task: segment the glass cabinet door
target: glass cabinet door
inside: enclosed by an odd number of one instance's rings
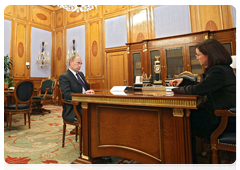
[[[195,74],[202,74],[203,72],[202,66],[200,64],[198,60],[197,61],[195,54],[196,56],[196,50],[195,46],[190,46],[189,48],[190,56],[191,72]]]
[[[231,56],[232,54],[232,47],[231,43],[222,43],[222,44],[227,50],[230,54]]]
[[[183,60],[182,47],[178,47],[180,48],[172,48],[166,49],[166,54],[167,70],[167,78],[171,78],[175,75],[177,75],[183,72],[184,71]]]
[[[134,53],[132,54],[133,60],[133,82],[135,82],[136,75],[137,76],[141,76],[142,72],[141,73],[142,68],[141,70],[142,66],[141,61],[141,53]]]

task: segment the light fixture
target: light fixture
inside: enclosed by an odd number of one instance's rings
[[[56,5],[59,7],[68,10],[66,11],[76,12],[74,11],[78,12],[80,11],[82,12],[86,12],[91,10],[95,8],[93,7],[97,8],[97,5]]]
[[[37,59],[36,62],[39,64],[40,68],[43,68],[49,65],[50,61],[49,54],[49,52],[46,52],[45,49],[44,49],[47,43],[46,44],[43,40],[41,46],[41,53],[40,51]]]
[[[78,50],[76,50],[76,41],[73,37],[73,41],[72,39],[71,44],[72,49],[71,50],[71,55],[68,49],[68,52],[66,62],[67,63],[69,63],[69,60],[71,56],[75,55],[79,56]]]

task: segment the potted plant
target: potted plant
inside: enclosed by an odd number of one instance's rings
[[[8,53],[5,57],[4,55],[4,89],[5,87],[5,83],[9,84],[7,85],[7,89],[8,88],[12,86],[13,84],[13,78],[14,76],[9,72],[13,66],[13,62],[12,60],[8,55]]]

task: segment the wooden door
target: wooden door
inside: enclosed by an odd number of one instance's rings
[[[108,89],[110,89],[114,86],[127,86],[128,84],[128,71],[127,56],[127,52],[125,51],[121,51],[119,52],[111,52],[107,53],[107,73]]]

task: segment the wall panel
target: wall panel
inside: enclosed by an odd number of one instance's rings
[[[154,16],[155,34],[155,38],[165,37],[170,36],[184,34],[191,33],[190,17],[189,10],[189,6],[187,5],[170,5],[172,6],[167,5],[164,5],[160,6],[154,7]]]
[[[148,39],[148,15],[147,9],[142,9],[140,10],[132,11],[131,14],[131,31],[130,29],[131,35],[131,42],[137,42],[141,41],[145,39]]]
[[[55,17],[56,24],[56,28],[64,26],[63,25],[63,10],[59,10],[57,11],[56,12],[56,19]]]
[[[87,81],[90,86],[91,89],[97,90],[102,89],[106,89],[105,86],[105,80],[101,79],[96,79],[90,80],[92,79],[88,79]]]
[[[52,11],[45,8],[43,8],[39,6],[31,6],[31,22],[45,26],[50,27],[52,28],[53,26],[53,15]]]
[[[24,20],[28,20],[28,18],[29,6],[27,5],[17,5],[16,8],[16,18],[23,19]]]
[[[233,6],[231,6],[232,12],[233,26],[234,27],[236,27],[236,8]],[[231,28],[231,27],[230,26],[230,28]]]
[[[14,5],[9,5],[5,7],[4,11],[4,15],[11,17],[13,17],[14,7]]]
[[[54,76],[55,78],[59,78],[61,74],[63,74],[66,70],[65,71],[66,66],[66,62],[65,55],[62,53],[64,52],[63,41],[64,38],[63,37],[64,35],[63,30],[58,30],[60,31],[56,31],[56,44],[55,49],[54,66]]]
[[[85,13],[80,11],[78,12],[74,11],[76,12],[67,12],[67,24],[70,24],[78,22],[86,20],[85,19]]]
[[[127,43],[127,19],[126,15],[123,15],[119,16],[106,19],[105,20],[105,48],[115,47],[120,46],[125,46],[125,43]]]
[[[26,76],[26,57],[28,49],[28,43],[30,42],[27,42],[27,24],[26,24],[19,22],[14,22],[16,23],[15,27],[16,31],[15,44],[14,50],[13,63],[14,67],[13,68],[14,72],[13,74],[15,78],[25,78]]]
[[[127,5],[104,5],[103,8],[103,14],[105,15],[109,14],[114,13],[125,10],[127,9]]]
[[[86,15],[89,17],[86,19],[91,19],[101,17],[101,15],[102,11],[101,13],[103,5],[98,5],[97,8],[95,8],[92,10],[88,12],[87,13]]]
[[[80,71],[82,71],[84,74],[85,76],[85,67],[86,69],[85,62],[85,25],[81,25],[79,26],[67,29],[67,40],[66,44],[67,48],[67,52],[69,52],[69,54],[72,54],[72,40],[75,39],[75,47],[77,52],[80,56],[82,59],[83,64]],[[67,69],[68,67],[68,62],[67,64]],[[64,56],[66,56],[65,54]]]
[[[52,50],[51,52],[52,42],[52,33],[49,31],[33,27],[32,26],[31,35],[31,72],[30,77],[42,77],[44,78],[51,77],[51,58]],[[36,61],[41,51],[42,42],[44,41],[45,45],[44,49],[47,53],[45,54],[49,54],[50,62],[49,66],[47,66],[43,68],[42,69]]]
[[[101,20],[96,20],[98,21],[93,21],[89,23],[89,28],[90,36],[88,44],[89,44],[89,53],[88,72],[89,78],[103,78],[104,72],[103,74],[104,69],[104,65],[102,51],[102,44],[100,31],[101,27]]]
[[[208,30],[212,31],[216,30],[220,30],[223,29],[223,25],[222,21],[221,16],[220,6],[216,5],[199,5],[199,13],[200,17],[199,17],[201,25],[201,31]]]
[[[8,54],[8,56],[11,56],[10,52],[11,48],[10,49],[11,45],[11,26],[12,22],[8,20],[5,19],[4,22],[4,56]]]

